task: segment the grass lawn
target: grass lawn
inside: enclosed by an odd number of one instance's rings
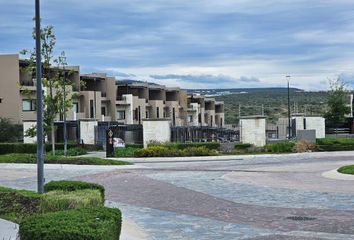
[[[344,166],[338,169],[337,171],[344,174],[350,174],[354,175],[354,165],[349,165],[351,166]]]
[[[50,164],[64,164],[87,165],[130,165],[131,163],[123,161],[110,160],[94,157],[69,157],[65,158],[64,156],[57,156],[47,155],[45,158],[45,163]],[[35,164],[36,162],[36,155],[34,154],[13,153],[11,154],[0,155],[0,163],[24,163]]]

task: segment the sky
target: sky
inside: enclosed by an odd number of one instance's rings
[[[89,73],[93,72],[106,73],[119,79],[136,79],[155,82],[169,86],[187,88],[219,88],[286,87],[286,75],[290,75],[291,86],[309,90],[328,90],[328,81],[339,77],[350,86],[354,86],[354,0],[208,0],[85,0],[42,0],[42,25],[53,25],[57,39],[56,52],[65,51],[69,65],[79,65],[82,73]],[[17,53],[23,49],[32,49],[34,45],[32,34],[34,11],[34,0],[0,0],[0,53]]]

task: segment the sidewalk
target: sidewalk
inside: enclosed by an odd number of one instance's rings
[[[17,238],[18,229],[18,225],[14,223],[1,219],[0,220],[0,240],[16,240]]]

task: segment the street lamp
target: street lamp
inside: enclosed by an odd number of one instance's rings
[[[286,77],[287,81],[287,85],[288,97],[288,139],[291,139],[291,119],[290,104],[290,77],[292,76],[288,75]]]
[[[38,193],[44,193],[44,158],[43,137],[43,117],[42,94],[42,75],[41,52],[41,41],[40,37],[41,33],[40,18],[40,0],[35,0],[35,25],[36,47],[36,86],[37,108],[37,189]]]
[[[64,156],[67,157],[67,129],[66,112],[66,78],[67,74],[65,68],[66,61],[66,57],[65,56],[61,56],[60,62],[63,63],[63,121],[64,121],[63,125],[64,149]]]

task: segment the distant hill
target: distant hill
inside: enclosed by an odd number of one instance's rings
[[[287,108],[288,102],[286,89],[281,90],[277,89],[276,91],[258,91],[244,93],[242,94],[238,93],[226,94],[215,96],[215,99],[219,101],[224,101],[225,105],[225,119],[227,123],[235,123],[238,121],[239,113],[239,109],[241,109],[241,116],[256,115],[262,114],[262,108],[265,115],[270,121],[274,121],[280,117],[287,117]],[[308,115],[322,115],[325,110],[326,110],[327,92],[314,92],[298,91],[297,89],[290,92],[290,104],[292,113],[304,113]]]
[[[269,92],[276,93],[283,93],[288,91],[288,89],[287,88],[279,87],[276,87],[272,88],[241,88],[221,89],[186,89],[187,92],[197,94],[211,96],[218,96],[231,94],[244,93],[265,93]],[[290,88],[290,92],[304,92],[304,90],[296,88]]]

